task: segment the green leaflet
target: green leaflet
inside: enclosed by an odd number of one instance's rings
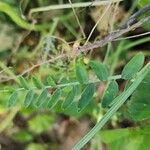
[[[31,90],[29,90],[25,98],[24,104],[25,108],[29,107],[32,102],[34,98],[34,92]]]
[[[132,58],[125,66],[122,72],[122,78],[125,79],[131,79],[142,67],[144,63],[144,54],[140,52],[141,53],[139,53]]]
[[[51,76],[48,76],[47,79],[48,84],[53,87],[57,86],[56,85],[55,81],[53,80]]]
[[[42,89],[43,88],[43,84],[38,78],[34,76],[32,79],[34,84],[38,89]]]
[[[24,77],[20,76],[19,79],[21,85],[24,89],[29,90],[30,88],[27,82]]]
[[[63,110],[64,109],[67,109],[72,103],[77,93],[77,86],[73,86],[71,90],[68,94],[65,100],[62,105]]]
[[[102,81],[106,81],[108,79],[108,75],[109,77],[108,71],[105,65],[101,63],[97,63],[96,61],[90,61],[90,63],[89,64],[92,69],[98,78],[98,79]]]
[[[8,102],[7,106],[10,107],[15,106],[17,101],[18,96],[18,92],[16,91],[14,91],[10,97],[8,101]]]
[[[87,72],[85,68],[82,64],[78,64],[76,67],[76,76],[78,81],[82,84],[84,84],[88,82],[88,76]]]
[[[37,98],[35,105],[37,107],[39,107],[47,100],[48,96],[48,90],[46,89],[45,88]]]
[[[108,85],[105,91],[102,99],[102,103],[101,103],[103,108],[105,108],[109,106],[109,105],[117,95],[117,94],[119,90],[117,82],[114,80],[115,81],[111,81]]]
[[[150,119],[150,70],[148,74],[146,77],[139,86],[134,93],[131,98],[129,102],[128,103],[128,110],[130,117],[134,120],[139,121],[147,119]]]
[[[52,109],[57,103],[59,100],[61,96],[61,91],[62,93],[61,89],[57,89],[52,96],[50,100],[49,100],[47,105],[48,109]]]
[[[94,84],[91,84],[87,85],[87,86],[82,93],[81,97],[78,103],[78,106],[79,110],[77,111],[81,111],[88,105],[92,98],[95,92],[95,85]]]

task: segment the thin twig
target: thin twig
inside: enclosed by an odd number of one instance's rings
[[[107,0],[105,0],[101,1],[87,2],[73,3],[72,6],[69,4],[56,5],[52,5],[43,7],[35,8],[31,9],[29,13],[29,17],[31,17],[33,13],[48,11],[52,10],[63,9],[68,9],[73,7],[74,8],[84,7],[93,6],[106,5],[111,2]],[[113,0],[114,4],[115,2],[119,2],[123,0]]]
[[[114,29],[115,18],[116,14],[115,14],[117,10],[119,3],[120,2],[116,3],[114,10],[114,12],[112,16],[112,18],[110,24],[110,31],[111,33]],[[108,58],[112,45],[111,41],[110,43],[109,41],[107,48],[107,49],[103,63],[106,64]]]
[[[88,51],[99,47],[103,47],[104,46],[110,42],[115,40],[117,38],[126,33],[139,27],[148,22],[150,22],[150,17],[145,17],[147,18],[142,19],[138,22],[124,29],[121,29],[120,31],[120,29],[116,31],[111,33],[103,39],[99,41],[97,41],[91,44],[88,44],[78,48],[77,50],[76,48],[76,54],[79,55],[83,52],[88,52]]]
[[[112,41],[114,41],[125,40],[139,37],[143,36],[148,35],[150,34],[150,30],[149,32],[147,32],[135,35],[121,38],[118,38]]]
[[[30,72],[34,69],[42,65],[50,63],[55,61],[59,59],[61,59],[67,56],[64,54],[62,54],[52,59],[47,60],[43,62],[37,63],[39,64],[34,65],[30,68],[23,72],[21,75],[24,75]]]
[[[111,0],[108,6],[107,6],[103,13],[98,20],[92,29],[84,45],[86,45],[90,39],[95,29],[100,22],[106,14],[108,11],[112,3],[112,2]]]
[[[79,26],[84,39],[86,38],[86,36],[83,29],[78,17],[72,3],[71,0],[68,0],[72,7],[73,12]]]

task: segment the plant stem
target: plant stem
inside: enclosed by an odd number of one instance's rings
[[[150,70],[150,62],[138,73],[137,78],[130,87],[119,96],[114,99],[117,103],[114,104],[107,112],[103,117],[92,129],[73,147],[73,150],[80,150],[86,143],[90,141],[97,132],[104,126],[115,113],[123,104],[135,90],[139,85],[148,73]]]
[[[58,88],[69,86],[77,85],[81,84],[77,81],[73,82],[71,82],[63,84],[56,85],[55,88]],[[121,75],[114,75],[116,76],[111,76],[107,79],[110,80],[114,80],[122,78],[121,77]],[[90,81],[86,84],[96,83],[100,83],[102,81],[97,79],[95,80],[88,80]],[[11,91],[9,90],[0,90],[0,93],[9,92]],[[26,89],[23,88],[19,88],[15,91],[22,91]],[[48,88],[46,89],[50,88],[54,88],[55,87],[50,86],[46,86],[43,88]],[[31,87],[31,89],[36,89],[36,87]]]
[[[29,15],[30,16],[34,13],[46,11],[61,9],[66,9],[74,7],[73,8],[85,7],[92,6],[107,5],[109,2],[110,4],[110,1],[104,0],[103,1],[99,1],[87,2],[73,3],[71,4],[73,5],[69,4],[55,5],[46,6],[44,7],[34,8],[30,10]],[[123,0],[121,0],[112,0],[112,2],[119,2]]]

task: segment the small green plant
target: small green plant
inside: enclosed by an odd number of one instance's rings
[[[142,68],[144,61],[144,54],[140,52],[131,59],[125,66],[122,71],[121,75],[109,76],[107,67],[103,64],[93,60],[89,62],[88,66],[92,71],[95,75],[95,78],[92,80],[89,79],[89,74],[85,68],[82,62],[77,63],[75,68],[76,76],[76,81],[61,84],[57,84],[49,75],[47,78],[47,84],[44,84],[41,80],[36,77],[32,77],[33,85],[35,86],[31,86],[26,79],[22,76],[19,77],[20,85],[19,83],[20,88],[14,90],[11,95],[8,101],[8,107],[12,107],[16,105],[23,105],[25,108],[30,107],[51,110],[57,105],[58,101],[61,101],[61,105],[62,111],[70,107],[73,102],[75,102],[79,113],[84,110],[85,107],[92,101],[96,91],[95,89],[97,85],[107,81],[109,86],[107,86],[103,95],[102,102],[101,104],[103,108],[110,108],[103,117],[88,134],[75,145],[74,150],[80,149],[101,129],[114,114],[132,94],[133,94],[128,104],[129,113],[133,119],[139,120],[149,118],[150,111],[149,110],[150,104],[147,98],[149,95],[149,89],[150,62]],[[118,93],[119,90],[117,82],[118,79],[123,79],[127,81],[127,84],[125,89],[119,96]],[[18,100],[20,92],[24,95],[26,93],[25,99],[20,102]],[[64,94],[66,86],[71,88],[68,94]],[[142,93],[141,87],[145,88],[147,94]],[[140,90],[140,92],[134,94],[134,90]],[[51,93],[49,92],[50,88],[53,92]],[[139,104],[140,100],[143,105]]]
[[[27,126],[22,128],[18,127],[13,135],[13,140],[21,142],[30,142],[27,149],[43,149],[45,142],[42,144],[35,143],[37,135],[41,135],[50,129],[55,122],[56,112],[60,112],[72,116],[80,116],[85,113],[95,117],[96,121],[96,125],[82,138],[74,145],[73,150],[78,150],[83,148],[89,141],[93,142],[98,136],[102,136],[102,141],[110,146],[110,150],[116,150],[121,148],[126,150],[128,145],[137,145],[132,150],[143,149],[149,147],[149,140],[150,131],[146,121],[150,118],[150,64],[144,56],[149,55],[149,51],[145,51],[135,54],[135,51],[132,51],[135,56],[126,64],[119,58],[126,56],[128,50],[136,46],[150,41],[150,37],[145,37],[136,41],[125,40],[131,38],[149,34],[150,33],[121,38],[122,41],[112,45],[112,41],[120,40],[120,37],[130,31],[143,25],[145,29],[150,29],[146,25],[150,20],[149,14],[150,9],[149,0],[141,0],[135,1],[129,13],[130,16],[126,23],[120,26],[117,30],[113,31],[113,26],[116,22],[112,20],[110,24],[111,31],[108,28],[108,36],[89,44],[90,37],[101,19],[96,23],[85,43],[84,40],[86,39],[84,31],[81,26],[86,20],[87,15],[83,15],[83,19],[77,17],[80,11],[76,12],[74,8],[78,8],[88,6],[108,5],[111,9],[115,6],[117,8],[122,0],[115,0],[112,5],[107,1],[84,2],[80,0],[76,3],[73,3],[69,0],[70,4],[51,5],[51,2],[39,0],[36,4],[27,0],[20,2],[19,10],[16,2],[0,2],[0,12],[9,17],[18,27],[29,31],[34,31],[40,39],[36,44],[35,48],[27,44],[22,41],[20,50],[13,53],[11,51],[7,53],[3,52],[1,58],[6,55],[11,54],[13,59],[9,61],[0,62],[0,67],[3,71],[0,71],[2,82],[9,81],[11,76],[17,82],[12,85],[7,83],[1,86],[5,89],[0,91],[0,98],[4,101],[0,101],[2,109],[10,111],[0,126],[0,133],[4,131],[11,124],[12,119],[15,127],[15,115],[27,113],[27,117],[23,118]],[[113,121],[114,113],[117,120],[111,124],[114,128],[120,119],[120,114],[128,118],[132,119],[134,123],[141,121],[142,126],[124,129],[109,131],[103,131],[99,132],[110,120]],[[30,68],[23,72],[21,71],[17,72],[17,66],[14,74],[7,65],[15,63],[20,65],[20,61],[26,59],[25,62],[29,60],[31,66],[33,59],[35,55],[35,61],[40,63],[34,65]],[[86,60],[82,61],[84,54],[96,48],[108,45],[106,53],[102,51],[100,57],[105,59],[103,62],[94,60],[95,57],[91,57]],[[62,11],[61,15],[55,13],[50,16],[37,19],[37,25],[35,21],[39,11],[41,16],[45,16],[44,11],[60,9],[70,8],[74,11]],[[72,49],[70,45],[67,41],[74,40],[74,39],[81,42],[80,46],[76,48],[76,42]],[[132,15],[131,14],[137,5],[137,1],[139,7],[145,7]],[[29,6],[38,8],[31,8],[29,11],[29,16],[25,16]],[[36,75],[32,75],[32,70],[39,67],[39,72],[34,71]],[[99,93],[99,90],[102,86],[104,92]],[[12,7],[10,3],[15,3],[17,7]],[[75,16],[76,22],[72,21],[71,17]],[[24,75],[31,72],[31,76],[27,77]],[[21,4],[26,3],[23,11]],[[114,51],[110,50],[119,44]],[[79,26],[81,34],[77,32]],[[22,75],[15,76],[20,72]],[[131,138],[132,143],[128,144]],[[46,64],[51,63],[50,67]],[[80,40],[83,35],[84,39]],[[115,113],[120,109],[119,113]],[[30,32],[27,38],[30,37]],[[115,9],[113,13],[115,14]],[[65,27],[65,32],[63,31]],[[101,31],[103,36],[103,31]]]

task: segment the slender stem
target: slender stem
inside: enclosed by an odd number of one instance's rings
[[[112,32],[114,28],[115,19],[116,17],[116,13],[119,3],[120,2],[116,3],[115,8],[113,13],[112,18],[109,24],[110,24],[110,32]],[[112,44],[113,43],[109,42],[107,48],[107,49],[103,63],[106,64],[107,64],[108,58],[109,55],[112,48]]]
[[[55,5],[46,6],[44,7],[34,8],[30,10],[29,15],[30,16],[34,13],[46,11],[61,9],[66,9],[74,7],[73,8],[85,7],[92,6],[107,5],[109,2],[110,4],[110,1],[104,0],[103,1],[99,1],[87,2],[73,3],[71,4],[73,5],[69,4]],[[119,2],[123,0],[111,0],[115,3],[115,2]]]
[[[115,113],[123,104],[129,97],[139,85],[148,73],[150,70],[150,61],[138,74],[137,78],[130,87],[119,96],[113,100],[115,100],[116,101],[117,99],[117,103],[114,104],[107,112],[99,122],[94,126],[92,130],[85,135],[73,148],[73,150],[80,150],[86,143],[90,141],[97,132],[104,126]]]
[[[80,83],[77,81],[73,82],[71,82],[63,84],[56,85],[55,88],[66,87],[67,86],[79,85]],[[111,76],[107,79],[110,80],[116,80],[121,78],[121,75],[114,75],[116,76]],[[88,80],[90,81],[86,84],[96,83],[100,83],[102,81],[97,79],[95,80]],[[3,89],[5,90],[0,90],[0,93],[9,92],[11,91],[9,90],[7,90]],[[22,91],[26,89],[23,88],[19,88],[15,91]],[[50,86],[46,86],[44,87],[48,89],[49,88],[53,88],[55,87]],[[36,87],[31,87],[31,89],[36,89]]]

